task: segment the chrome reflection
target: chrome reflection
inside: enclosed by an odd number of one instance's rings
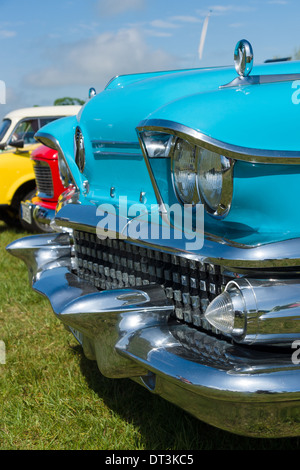
[[[96,359],[101,372],[108,377],[129,377],[208,423],[230,431],[246,435],[274,437],[300,435],[298,415],[300,396],[299,376],[300,366],[292,363],[290,355],[278,352],[274,355],[267,352],[245,349],[240,346],[222,341],[171,319],[173,308],[168,302],[161,287],[155,285],[134,289],[119,289],[108,291],[99,291],[88,282],[78,278],[74,273],[72,262],[71,237],[66,233],[28,237],[14,242],[6,248],[10,253],[24,260],[27,265],[33,289],[47,296],[56,315],[82,342],[85,354],[91,359]]]

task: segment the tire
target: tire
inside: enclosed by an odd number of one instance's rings
[[[12,227],[21,228],[21,224],[18,216],[18,212],[17,212],[12,209],[8,208],[9,209],[3,210],[0,213],[0,220],[10,227]]]

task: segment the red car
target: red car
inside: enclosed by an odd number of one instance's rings
[[[50,223],[54,216],[57,203],[60,194],[67,189],[64,187],[60,177],[58,163],[58,155],[57,151],[42,145],[32,152],[31,158],[33,161],[37,190],[36,195],[30,200],[21,202],[21,223],[24,228],[31,231],[40,231],[47,232],[52,231]]]

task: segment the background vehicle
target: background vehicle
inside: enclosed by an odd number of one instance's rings
[[[38,231],[51,232],[50,222],[54,219],[55,211],[58,199],[61,193],[65,190],[60,177],[58,165],[58,152],[43,145],[39,145],[32,153],[31,158],[33,165],[37,189],[32,198],[21,202],[21,223],[24,228],[30,231]]]
[[[30,159],[31,152],[39,145],[34,138],[34,134],[42,127],[46,124],[59,118],[76,114],[79,110],[81,106],[52,106],[48,107],[37,107],[20,109],[7,114],[2,122],[0,133],[1,142],[0,146],[3,150],[0,154],[0,220],[4,220],[7,223],[19,223],[20,203],[23,199],[27,200],[32,198],[35,192],[36,186],[32,162]]]

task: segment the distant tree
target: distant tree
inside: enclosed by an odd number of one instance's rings
[[[293,57],[294,60],[300,60],[300,50],[299,48],[295,50]]]
[[[78,98],[65,97],[63,98],[59,98],[54,101],[54,106],[63,105],[82,105],[86,102]]]

